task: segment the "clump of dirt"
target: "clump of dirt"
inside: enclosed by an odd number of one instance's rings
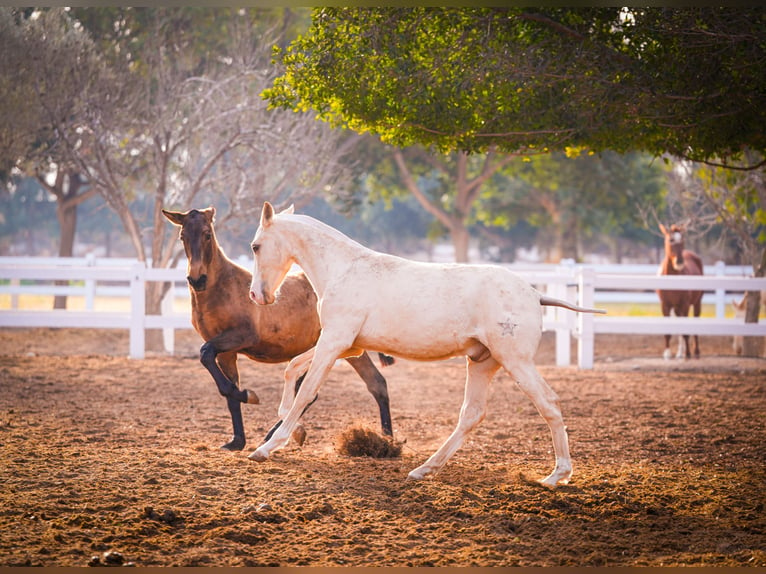
[[[354,457],[389,458],[396,458],[401,456],[402,445],[390,437],[385,437],[370,429],[364,426],[354,426],[346,429],[336,438],[336,451],[341,454]]]

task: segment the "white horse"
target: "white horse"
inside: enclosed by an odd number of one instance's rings
[[[267,442],[258,447],[248,458],[264,462],[272,451],[284,446],[305,407],[312,400],[337,359],[359,355],[365,348],[413,360],[438,360],[460,355],[467,356],[467,379],[458,424],[452,434],[424,464],[408,473],[410,479],[420,479],[441,469],[462,444],[468,433],[484,418],[490,381],[501,366],[515,378],[550,427],[556,459],[555,470],[540,482],[550,486],[567,483],[572,473],[568,440],[557,397],[532,363],[542,332],[542,305],[555,305],[582,312],[605,312],[600,310],[583,308],[543,295],[515,274],[499,266],[415,262],[371,250],[311,217],[293,214],[292,207],[276,215],[268,201],[263,207],[259,227],[252,242],[254,265],[250,296],[256,304],[270,304],[293,262],[303,269],[317,293],[322,331],[315,348],[293,359],[285,371],[285,387],[279,413],[284,422]],[[293,397],[288,382],[309,362],[310,366],[298,393]]]

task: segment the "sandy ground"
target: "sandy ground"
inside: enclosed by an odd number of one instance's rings
[[[197,359],[198,337],[191,332],[180,333],[176,357],[153,354],[141,361],[127,359],[128,334],[120,331],[11,329],[0,333],[0,565],[82,566],[109,561],[145,566],[344,566],[575,566],[685,565],[766,566],[766,429],[766,360],[732,357],[729,337],[701,339],[703,358],[697,361],[663,361],[660,337],[597,337],[595,369],[588,371],[554,366],[552,337],[546,335],[537,358],[542,373],[560,396],[576,471],[571,484],[550,490],[535,482],[553,469],[552,442],[543,420],[505,373],[494,378],[488,416],[438,476],[420,482],[407,481],[407,472],[422,463],[450,433],[457,421],[465,373],[462,359],[429,364],[400,361],[386,369],[396,438],[405,445],[397,459],[350,458],[336,452],[336,439],[345,428],[362,425],[378,429],[376,405],[350,367],[339,362],[321,391],[319,400],[303,418],[309,437],[302,447],[290,445],[260,465],[245,458],[275,420],[283,366],[240,361],[244,386],[258,392],[262,404],[243,406],[249,446],[239,454],[219,450],[232,432],[225,403]]]

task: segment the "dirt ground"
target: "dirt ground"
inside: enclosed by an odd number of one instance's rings
[[[232,431],[225,403],[197,358],[198,338],[193,332],[181,332],[174,358],[155,354],[141,361],[128,359],[126,331],[0,329],[0,566],[85,566],[95,559],[145,566],[577,566],[687,565],[766,566],[766,429],[766,360],[732,357],[729,338],[702,337],[703,360],[663,362],[658,337],[609,336],[597,338],[595,370],[555,367],[552,337],[546,334],[537,359],[542,373],[559,394],[569,434],[575,472],[571,484],[551,490],[535,482],[553,469],[552,442],[542,419],[505,373],[494,379],[488,416],[438,476],[419,482],[407,481],[407,472],[422,463],[454,429],[462,397],[464,366],[462,359],[436,363],[399,362],[386,368],[396,439],[406,441],[400,459],[375,459],[343,456],[335,450],[336,436],[353,425],[379,428],[375,403],[347,364],[337,364],[304,421],[309,437],[302,447],[290,445],[263,464],[246,459],[276,418],[283,365],[262,365],[240,359],[244,387],[257,391],[262,404],[243,406],[249,445],[241,454],[219,450]]]

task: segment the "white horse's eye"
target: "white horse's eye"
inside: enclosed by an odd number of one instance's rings
[[[257,254],[260,248],[260,245],[258,244],[252,244],[251,246],[253,253],[253,254]]]

